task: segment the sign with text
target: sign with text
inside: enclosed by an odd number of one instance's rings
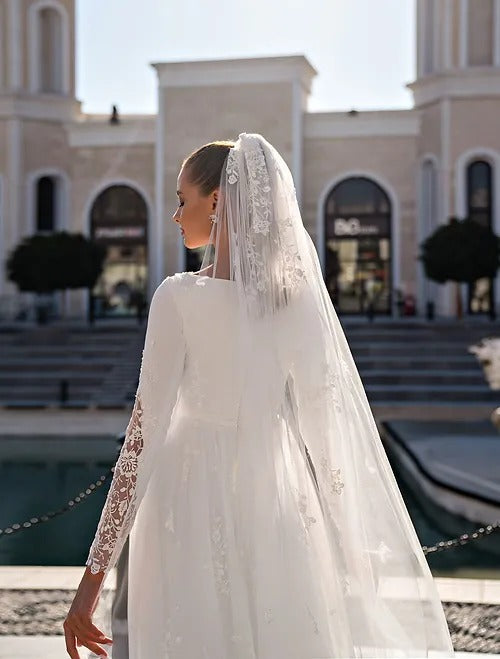
[[[340,217],[329,219],[327,224],[328,230],[328,236],[331,238],[354,238],[366,236],[383,237],[388,237],[390,234],[390,221],[388,217],[384,216],[373,216],[371,217],[352,217],[344,218]]]

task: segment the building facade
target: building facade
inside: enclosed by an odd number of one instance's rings
[[[6,279],[5,262],[12,249],[26,236],[63,229],[91,236],[109,248],[102,277],[92,293],[80,290],[65,293],[63,303],[67,314],[86,318],[91,298],[98,315],[128,315],[138,292],[149,298],[164,276],[195,267],[197,254],[185,249],[176,224],[171,219],[176,207],[176,180],[182,159],[195,148],[214,139],[235,139],[240,132],[260,132],[282,153],[293,174],[305,225],[315,243],[326,284],[339,313],[364,313],[371,298],[379,314],[394,315],[398,293],[415,297],[417,314],[424,315],[427,301],[434,301],[438,315],[454,315],[454,288],[427,282],[418,258],[420,242],[451,216],[470,216],[500,232],[500,0],[417,0],[417,78],[407,85],[413,94],[414,108],[407,110],[308,112],[311,84],[317,72],[304,56],[153,63],[158,83],[158,110],[156,115],[120,115],[116,122],[107,115],[84,114],[75,93],[75,0],[0,0],[0,296],[5,309],[19,297],[13,284]],[[483,314],[500,305],[500,277],[464,289],[464,305],[468,314]]]

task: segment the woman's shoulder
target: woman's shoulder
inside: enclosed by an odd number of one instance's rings
[[[196,279],[196,275],[192,272],[178,272],[164,278],[156,290],[165,288],[173,290],[184,286],[191,285]]]
[[[167,304],[173,301],[178,301],[179,290],[189,284],[191,277],[188,276],[192,273],[182,272],[165,277],[156,288],[152,297],[151,304]]]

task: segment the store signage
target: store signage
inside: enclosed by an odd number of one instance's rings
[[[100,239],[144,239],[145,235],[145,228],[141,226],[102,226],[100,227],[96,227],[94,233],[95,238]]]
[[[385,217],[364,219],[360,219],[352,216],[351,218],[335,218],[333,221],[333,227],[334,237],[378,236],[383,237],[387,236],[388,221]]]

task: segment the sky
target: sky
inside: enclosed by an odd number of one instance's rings
[[[313,83],[309,104],[309,111],[400,109],[412,107],[412,94],[404,86],[415,78],[415,0],[77,0],[77,97],[83,104],[83,112],[106,113],[117,103],[120,113],[156,113],[156,74],[150,62],[298,54],[305,55],[318,73]]]

